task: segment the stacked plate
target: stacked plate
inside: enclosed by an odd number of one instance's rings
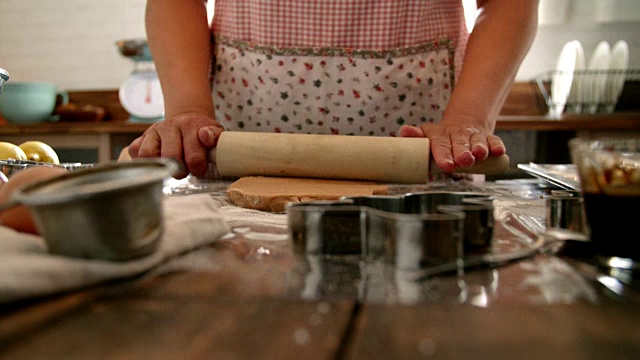
[[[601,41],[596,47],[592,54],[587,69],[590,71],[582,77],[582,83],[585,88],[585,97],[581,100],[586,103],[585,112],[590,114],[597,113],[599,106],[599,104],[603,102],[607,83],[607,72],[611,56],[611,52],[609,43],[605,41]]]
[[[581,91],[583,92],[582,88],[581,73],[585,68],[585,56],[583,46],[578,40],[570,42],[574,44],[569,45],[569,55],[575,50],[575,60],[571,58],[575,64],[573,74],[574,72],[574,77],[571,82],[571,87],[566,102],[567,102],[564,110],[569,113],[581,113],[583,104],[580,98]]]
[[[604,93],[604,101],[607,105],[605,107],[604,112],[610,113],[614,110],[621,93],[624,87],[626,75],[626,70],[628,69],[629,55],[629,49],[628,45],[623,39],[614,44],[611,53],[608,69],[609,70]]]
[[[551,99],[552,105],[549,110],[550,114],[553,118],[559,118],[564,111],[572,89],[572,85],[575,71],[584,68],[584,51],[580,42],[575,39],[565,44],[557,61],[556,66],[551,85]],[[574,94],[580,93],[576,88]]]
[[[612,48],[607,41],[603,41],[598,44],[592,54],[587,65],[582,44],[576,39],[565,44],[557,61],[556,68],[551,80],[550,115],[554,118],[559,118],[563,112],[570,113],[583,113],[592,114],[598,112],[612,113],[625,84],[629,58],[629,51],[628,44],[623,40],[616,42]]]

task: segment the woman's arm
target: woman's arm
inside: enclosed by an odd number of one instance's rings
[[[430,138],[432,153],[438,166],[445,171],[451,171],[456,166],[471,166],[476,159],[483,160],[489,155],[502,155],[506,150],[503,143],[498,137],[492,135],[498,115],[514,80],[520,65],[530,47],[536,33],[538,4],[538,0],[478,0],[480,12],[469,38],[461,73],[440,124],[434,125],[427,124],[421,127],[424,135]],[[411,136],[411,130],[405,129],[400,134]]]
[[[208,115],[213,115],[213,106],[208,81],[210,58],[210,31],[208,26],[205,3],[201,0],[148,0],[147,5],[145,19],[148,41],[162,84],[167,117],[186,112],[198,112]]]
[[[205,4],[204,0],[148,0],[145,18],[148,42],[158,73],[162,87],[165,106],[165,120],[154,124],[139,138],[134,141],[128,149],[132,157],[148,157],[159,156],[176,158],[187,166],[182,176],[187,174],[187,170],[196,175],[203,175],[207,170],[206,148],[213,146],[218,129],[211,128],[218,126],[214,119],[214,109],[208,81],[210,61],[210,30],[208,24]]]

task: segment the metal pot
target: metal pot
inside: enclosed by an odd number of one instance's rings
[[[73,172],[32,184],[14,193],[12,199],[14,203],[26,205],[30,210],[37,228],[44,238],[51,253],[73,257],[112,260],[127,260],[147,255],[155,250],[163,230],[162,205],[163,191],[163,180],[177,172],[179,166],[175,161],[166,159],[145,160],[105,164]]]
[[[2,87],[4,83],[5,82],[9,80],[9,73],[4,69],[0,68],[0,94],[2,91]]]

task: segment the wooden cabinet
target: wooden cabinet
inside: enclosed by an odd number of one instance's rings
[[[125,121],[106,121],[102,123],[66,123],[62,122],[31,125],[0,125],[0,141],[5,141],[17,144],[29,140],[40,140],[50,145],[55,149],[68,149],[93,150],[97,153],[96,158],[97,162],[106,162],[116,159],[121,149],[143,133],[148,128],[149,124],[131,124]]]

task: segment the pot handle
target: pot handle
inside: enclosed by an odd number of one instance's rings
[[[56,94],[56,107],[62,105],[67,105],[69,102],[69,95],[67,91],[65,90],[58,90]],[[58,114],[52,114],[48,120],[48,121],[53,122],[60,120],[60,115]],[[54,107],[54,111],[55,113],[55,109]]]
[[[57,103],[61,105],[65,105],[69,103],[69,95],[67,91],[65,90],[58,90],[55,97],[60,98],[60,100],[56,100]]]

